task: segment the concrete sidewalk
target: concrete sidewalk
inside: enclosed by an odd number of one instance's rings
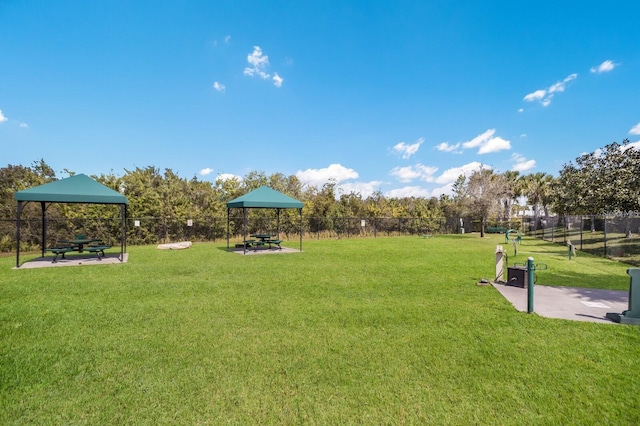
[[[543,317],[613,324],[618,324],[604,317],[609,312],[621,313],[629,308],[628,303],[628,291],[607,290],[584,288],[562,287],[535,285],[533,309],[535,313]],[[492,284],[518,311],[527,312],[527,289],[494,282]]]

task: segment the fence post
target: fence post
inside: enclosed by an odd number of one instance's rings
[[[603,231],[604,237],[603,235],[604,241],[604,252],[603,257],[606,258],[607,256],[607,219],[606,214],[603,214]]]

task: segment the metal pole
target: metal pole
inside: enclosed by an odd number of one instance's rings
[[[21,220],[20,220],[22,208],[22,201],[18,201],[17,211],[16,228],[16,245],[17,243],[16,252],[16,268],[20,267],[19,255],[20,257],[20,245],[21,233],[20,235]]]
[[[243,240],[244,254],[246,254],[247,250],[246,242],[247,238],[246,228],[247,224],[247,208],[243,207]]]
[[[44,257],[45,251],[46,242],[47,234],[45,212],[45,202],[41,202],[41,217],[42,235],[41,252],[41,256]]]
[[[534,269],[535,269],[534,265],[534,261],[533,257],[529,257],[527,260],[528,285],[527,286],[527,313],[534,313]]]

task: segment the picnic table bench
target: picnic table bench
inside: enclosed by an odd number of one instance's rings
[[[265,243],[269,245],[269,249],[273,248],[272,247],[272,245],[274,245],[280,250],[282,250],[281,243],[282,241],[278,239],[268,239],[270,240],[265,240]]]
[[[52,248],[49,248],[46,250],[55,254],[55,255],[52,261],[52,263],[56,263],[59,255],[62,259],[66,259],[65,254],[69,252],[73,252],[75,248],[71,247],[56,247]]]
[[[103,260],[100,258],[105,256],[104,250],[111,248],[111,246],[105,245],[91,245],[86,247],[83,249],[91,253],[95,253],[99,261]]]

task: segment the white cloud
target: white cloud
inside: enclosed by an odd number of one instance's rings
[[[500,137],[494,136],[495,132],[495,129],[490,129],[470,140],[461,144],[465,148],[474,148],[478,147],[478,154],[485,154],[504,150],[511,149],[510,141],[504,139]]]
[[[421,144],[424,143],[424,138],[420,138],[413,144],[409,145],[404,142],[400,142],[393,147],[393,150],[400,154],[403,159],[408,159],[417,152]]]
[[[528,160],[521,155],[514,153],[511,158],[515,162],[512,168],[512,172],[513,171],[523,172],[534,168],[536,164],[536,160]]]
[[[261,48],[258,46],[254,46],[253,52],[247,55],[247,62],[252,66],[244,68],[244,75],[253,77],[253,76],[257,75],[264,79],[268,79],[270,75],[264,71],[269,64],[268,57],[267,55],[263,55]]]
[[[280,87],[281,87],[284,80],[283,78],[278,75],[278,73],[274,73],[274,74],[272,78],[273,81],[275,86],[279,88]]]
[[[327,167],[320,169],[308,169],[304,171],[300,171],[296,172],[296,177],[304,184],[311,186],[321,186],[333,179],[339,183],[345,180],[352,179],[356,179],[359,175],[355,170],[345,167],[339,164],[332,164]]]
[[[28,128],[29,126],[28,127],[27,123],[22,122],[18,125],[22,128]]]
[[[616,64],[610,60],[605,60],[604,62],[597,66],[590,69],[591,74],[592,73],[603,73],[612,71],[618,64]]]
[[[444,171],[440,176],[435,179],[435,182],[443,185],[450,184],[456,181],[460,175],[469,176],[472,172],[482,169],[480,168],[488,169],[492,169],[490,166],[484,165],[482,163],[474,161],[465,165],[458,167],[451,168]]]
[[[247,61],[250,65],[249,67],[245,67],[244,71],[244,75],[252,77],[257,76],[263,79],[267,79],[271,78],[276,87],[281,87],[284,79],[276,73],[272,76],[267,70],[269,62],[268,56],[264,54],[259,46],[254,46],[253,52],[247,55]]]
[[[211,174],[214,170],[215,169],[209,168],[203,168],[205,169],[201,169],[199,173],[204,176]]]
[[[629,130],[629,134],[636,135],[640,135],[640,122],[639,122]],[[1,113],[0,111],[0,115],[1,117]]]
[[[0,123],[3,122],[7,121],[8,120],[3,114],[1,109],[0,112]]]
[[[460,152],[456,150],[460,147],[460,143],[454,144],[450,144],[447,142],[442,142],[436,146],[436,149],[440,151],[447,152]]]
[[[217,183],[218,181],[223,182],[229,180],[235,179],[240,182],[244,179],[240,176],[239,176],[232,174],[226,173],[222,173],[217,176],[216,181]]]
[[[224,92],[226,90],[226,86],[225,85],[220,83],[217,81],[215,81],[213,85],[213,87],[216,91],[220,92]]]
[[[453,182],[452,182],[437,188],[431,191],[431,196],[438,197],[442,195],[453,195]]]
[[[359,193],[362,197],[362,198],[366,198],[374,194],[378,189],[382,183],[381,181],[372,181],[370,182],[362,182],[344,183],[339,185],[339,192],[343,194],[355,193]]]
[[[537,100],[544,98],[547,92],[545,89],[540,89],[526,95],[524,98],[525,101],[529,101],[529,102]]]
[[[520,113],[524,112],[524,109],[523,108],[519,108],[518,111]]]
[[[391,170],[390,174],[395,177],[401,182],[410,182],[416,179],[428,182],[433,182],[434,180],[433,175],[437,172],[438,168],[426,166],[419,163],[413,166],[400,167],[396,167]]]
[[[626,149],[624,150],[629,149],[634,148],[632,149],[640,150],[640,140],[635,142],[630,143],[624,147]]]
[[[431,192],[426,189],[418,186],[407,186],[405,187],[391,190],[385,193],[385,197],[392,198],[417,197],[422,197],[427,198],[431,196]]]
[[[578,77],[578,74],[572,73],[563,80],[557,82],[553,84],[548,88],[543,89],[539,89],[529,94],[525,95],[523,99],[528,102],[538,101],[545,107],[549,105],[555,93],[564,92],[567,86],[567,84],[574,80]]]
[[[230,42],[231,37],[232,36],[229,35],[225,36],[224,40],[225,44],[229,44]]]

